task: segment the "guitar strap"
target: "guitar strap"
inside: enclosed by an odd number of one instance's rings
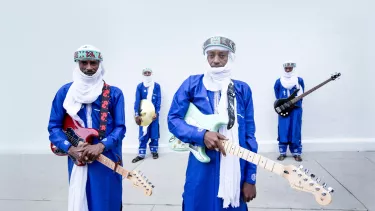
[[[234,103],[235,97],[235,93],[233,81],[231,81],[228,86],[227,94],[228,104],[228,115],[229,119],[227,127],[228,130],[232,128],[234,124],[235,120]]]
[[[104,85],[102,91],[102,96],[100,113],[100,117],[99,134],[99,140],[101,140],[105,137],[106,133],[107,125],[107,120],[109,108],[110,90],[110,86],[104,82]],[[113,170],[114,174],[116,171],[117,167],[122,165],[122,161],[120,157],[116,154],[116,155],[119,161],[115,162],[115,166]]]
[[[104,82],[104,87],[103,85],[102,93],[101,97],[102,97],[101,101],[100,116],[99,133],[99,140],[101,140],[105,137],[106,133],[107,125],[107,120],[109,108],[110,89],[110,86]]]

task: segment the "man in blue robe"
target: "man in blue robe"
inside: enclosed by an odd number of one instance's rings
[[[141,100],[145,99],[149,101],[154,105],[155,109],[155,115],[151,124],[147,126],[139,126],[139,148],[138,155],[131,161],[134,163],[144,159],[146,154],[148,140],[151,139],[149,146],[153,158],[156,159],[158,158],[158,142],[160,137],[159,126],[159,115],[161,103],[161,92],[160,85],[153,80],[153,73],[151,68],[147,68],[142,71],[143,77],[143,82],[138,84],[135,97],[136,99],[134,104],[135,120],[137,125],[140,125],[142,120],[140,114],[140,106]]]
[[[301,156],[302,150],[301,136],[302,120],[302,99],[296,103],[296,108],[292,110],[290,114],[286,117],[279,115],[278,118],[278,134],[279,150],[280,154],[277,159],[281,161],[285,159],[287,151],[288,146],[295,160],[301,162],[302,160]],[[297,96],[301,95],[304,91],[304,82],[302,78],[297,76],[295,72],[296,63],[290,62],[285,62],[283,66],[284,66],[284,74],[275,82],[274,89],[276,99],[285,98],[289,97],[294,91],[299,90]]]
[[[256,197],[256,166],[244,160],[226,153],[220,141],[227,139],[253,152],[257,152],[258,146],[255,136],[255,128],[252,92],[248,84],[241,81],[231,79],[232,67],[235,57],[235,43],[230,39],[215,35],[204,42],[203,52],[207,62],[205,62],[206,71],[202,74],[190,76],[184,81],[175,94],[168,115],[168,127],[170,132],[181,141],[202,147],[206,147],[206,152],[210,159],[210,163],[203,163],[199,161],[190,152],[189,156],[183,195],[183,210],[192,211],[247,210],[246,203]],[[187,123],[184,118],[191,102],[204,114],[222,114],[228,116],[228,126],[223,126],[217,131],[209,131]],[[227,95],[227,91],[231,91],[235,95]]]
[[[53,100],[48,127],[49,135],[49,139],[51,143],[77,160],[87,164],[83,166],[77,166],[68,156],[69,190],[68,211],[118,211],[122,210],[122,176],[116,173],[111,169],[96,160],[101,153],[115,162],[122,158],[122,141],[125,135],[126,130],[124,108],[124,97],[122,91],[118,88],[114,86],[110,86],[110,93],[106,128],[105,133],[102,139],[94,138],[92,144],[83,144],[76,147],[71,144],[63,131],[63,122],[65,115],[68,115],[86,128],[90,128],[99,129],[102,94],[104,84],[103,77],[105,70],[102,63],[103,58],[101,52],[95,47],[88,45],[84,45],[78,49],[75,53],[74,59],[76,63],[76,67],[73,71],[73,82],[63,85],[58,91]]]

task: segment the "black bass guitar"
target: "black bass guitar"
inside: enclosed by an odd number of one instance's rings
[[[342,75],[340,74],[342,73],[336,73],[333,75],[328,79],[297,97],[296,97],[299,90],[300,89],[296,89],[288,98],[283,98],[279,99],[274,102],[274,108],[277,114],[278,114],[283,117],[287,117],[296,106],[295,104],[304,97],[316,90],[325,85],[329,82],[335,80]]]

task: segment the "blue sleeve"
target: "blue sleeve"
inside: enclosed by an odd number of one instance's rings
[[[190,95],[190,87],[189,78],[183,82],[183,83],[179,88],[175,94],[173,98],[171,106],[168,115],[168,128],[171,133],[176,137],[183,142],[187,143],[196,144],[201,146],[205,146],[204,141],[204,137],[206,130],[204,129],[200,129],[195,126],[187,124],[184,118],[189,106],[191,100]]]
[[[246,101],[245,99],[245,107],[246,105],[245,111],[246,133],[246,140],[248,147],[249,150],[255,153],[259,152],[258,151],[258,144],[256,140],[255,133],[256,130],[254,118],[254,110],[252,97],[252,93],[250,87],[247,86],[247,91],[246,89],[244,93]],[[250,184],[254,184],[256,183],[256,179],[257,167],[256,165],[249,162],[247,162],[245,168],[245,182],[246,182]]]
[[[139,116],[139,110],[141,98],[140,85],[138,85],[136,89],[135,99],[134,108],[134,112],[135,116]]]
[[[279,94],[279,92],[280,84],[278,82],[278,80],[276,80],[274,87],[274,92],[276,99],[279,99],[279,95],[278,97]]]
[[[156,93],[157,95],[156,105],[155,108],[156,106],[155,110],[156,108],[156,113],[159,114],[161,105],[161,89],[159,84],[157,87]]]
[[[111,112],[114,118],[114,128],[106,138],[102,140],[102,142],[105,146],[105,150],[110,150],[114,148],[114,147],[118,145],[118,143],[122,141],[125,135],[126,129],[125,122],[124,101],[124,97],[122,92],[120,89],[120,94],[116,97],[113,103],[113,109]]]
[[[302,88],[303,92],[305,92],[305,87],[304,80],[301,78],[299,78],[299,82]]]
[[[51,143],[61,150],[65,151],[67,153],[71,145],[68,140],[62,128],[63,128],[63,123],[64,117],[66,113],[65,109],[63,107],[63,103],[65,98],[65,94],[64,94],[62,89],[60,89],[55,96],[54,101],[53,99],[50,115],[48,127],[49,137],[49,141],[50,139]]]

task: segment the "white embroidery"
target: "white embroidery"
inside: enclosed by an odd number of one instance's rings
[[[69,145],[69,143],[66,139],[64,142],[65,145]]]
[[[256,174],[252,174],[251,177],[251,178],[254,182],[256,178]]]
[[[239,116],[243,118],[244,118],[242,115],[238,114],[237,115]]]

